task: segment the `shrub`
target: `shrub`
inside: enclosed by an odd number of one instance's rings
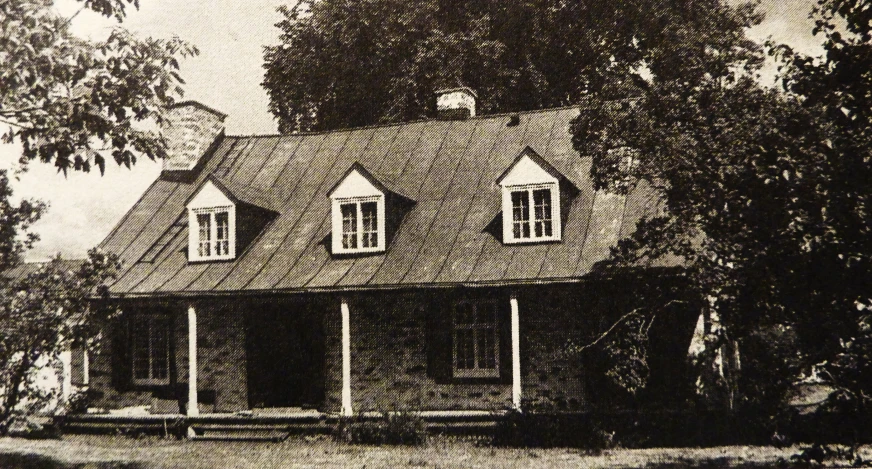
[[[492,444],[498,446],[551,448],[552,447],[569,447],[582,448],[590,450],[599,450],[611,448],[616,445],[614,432],[606,431],[591,415],[572,413],[524,413],[516,411],[509,411],[506,415],[499,419],[493,433]]]
[[[404,411],[399,412],[383,412],[378,418],[368,418],[364,416],[360,416],[349,418],[342,418],[333,429],[333,435],[335,439],[352,444],[389,445],[417,445],[424,444],[428,437],[424,420],[417,414]]]

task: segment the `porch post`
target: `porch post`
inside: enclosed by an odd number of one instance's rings
[[[193,305],[189,305],[187,313],[188,325],[188,362],[189,366],[188,387],[188,398],[186,415],[190,417],[199,416],[197,389],[197,336],[196,313],[195,309]]]
[[[512,407],[517,410],[521,410],[521,374],[520,355],[519,310],[518,301],[516,295],[512,294],[510,298],[511,314],[511,333],[512,355]]]
[[[82,383],[84,386],[88,386],[90,381],[89,358],[88,349],[84,347],[83,352],[83,378]]]
[[[342,299],[341,304],[342,334],[342,393],[341,414],[344,416],[352,416],[351,388],[350,339],[350,314],[348,304],[346,299]]]
[[[72,351],[68,349],[60,353],[60,359],[62,366],[60,385],[61,391],[61,402],[64,404],[68,403],[72,395]]]

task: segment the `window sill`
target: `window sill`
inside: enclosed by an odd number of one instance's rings
[[[500,374],[498,369],[489,369],[467,370],[461,370],[455,369],[453,372],[453,378],[458,379],[470,379],[493,378],[499,378]]]
[[[194,263],[205,262],[222,261],[235,260],[235,255],[229,255],[227,256],[203,257],[189,258],[189,262]]]
[[[166,386],[170,384],[170,380],[168,379],[133,379],[132,382],[134,386]]]
[[[543,237],[541,238],[521,238],[523,239],[508,238],[504,240],[504,244],[534,244],[553,243],[557,243],[563,240],[559,237]]]

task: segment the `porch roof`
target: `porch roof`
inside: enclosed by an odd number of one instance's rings
[[[164,172],[100,245],[103,249],[120,254],[126,268],[110,290],[117,295],[201,294],[267,291],[312,291],[468,284],[515,284],[577,280],[590,272],[595,263],[606,258],[613,243],[633,230],[638,219],[659,213],[663,202],[648,187],[640,186],[626,197],[594,191],[589,173],[591,158],[579,156],[572,146],[569,124],[581,109],[574,107],[520,113],[519,125],[510,125],[510,115],[492,115],[460,120],[433,120],[320,133],[273,136],[223,136],[198,173],[185,180]],[[528,145],[580,190],[566,213],[562,242],[525,245],[505,245],[499,238],[500,190],[495,181]],[[329,251],[330,202],[326,194],[355,162],[389,180],[401,192],[415,200],[384,253],[355,257],[333,257]],[[209,176],[268,195],[279,213],[234,261],[189,263],[186,254],[188,238],[184,203]]]

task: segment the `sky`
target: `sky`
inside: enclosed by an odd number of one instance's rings
[[[142,0],[139,11],[130,9],[124,27],[141,36],[168,38],[176,35],[196,45],[201,54],[181,62],[181,73],[187,83],[185,99],[194,99],[228,114],[225,124],[228,135],[276,133],[276,124],[268,110],[268,97],[260,84],[263,78],[262,46],[278,43],[278,29],[273,25],[282,18],[275,8],[286,2],[274,0]],[[65,258],[82,258],[105,237],[160,173],[160,162],[139,161],[131,170],[109,163],[104,177],[97,171],[88,174],[72,172],[65,177],[49,165],[34,163],[12,183],[16,197],[40,199],[49,203],[49,210],[33,228],[42,238],[26,256],[28,261],[45,260],[59,253]],[[748,32],[753,39],[763,41],[770,37],[805,53],[816,54],[820,52],[819,43],[810,33],[813,24],[807,17],[815,0],[762,0],[760,8],[766,15],[764,22]],[[80,36],[98,40],[105,38],[116,23],[84,10],[72,22],[73,31]],[[0,167],[15,169],[20,149],[14,145],[0,144]],[[60,13],[68,16],[78,11],[80,3],[70,0],[55,0]]]

